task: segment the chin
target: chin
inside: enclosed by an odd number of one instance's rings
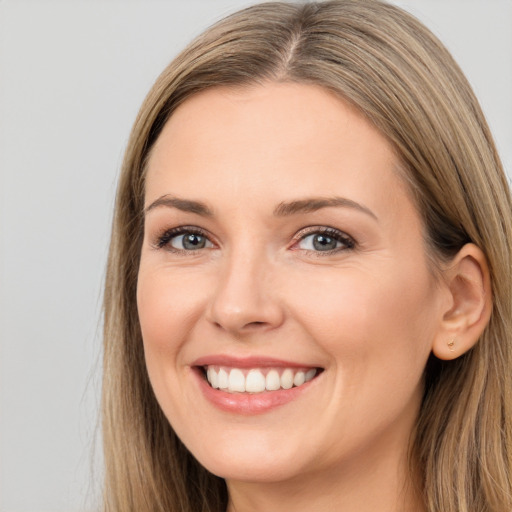
[[[241,481],[256,483],[268,483],[279,482],[291,479],[297,475],[297,468],[292,462],[281,463],[275,460],[261,461],[254,461],[248,460],[231,463],[228,461],[219,461],[215,460],[208,463],[205,467],[212,473],[226,480]]]
[[[285,451],[273,449],[266,447],[261,443],[255,441],[249,445],[241,445],[233,442],[224,444],[216,443],[213,449],[204,448],[193,454],[206,469],[215,475],[228,480],[267,483],[291,479],[299,473],[302,465],[296,455],[301,452],[299,448]]]

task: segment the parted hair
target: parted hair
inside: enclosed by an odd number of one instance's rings
[[[105,465],[104,512],[225,512],[228,497],[225,482],[204,469],[181,443],[157,403],[148,378],[136,304],[137,277],[143,233],[144,182],[147,158],[163,127],[176,108],[194,94],[215,86],[244,86],[273,81],[318,84],[354,105],[392,143],[401,162],[400,172],[409,185],[424,223],[425,244],[433,266],[452,257],[465,243],[472,242],[483,250],[490,268],[493,308],[489,324],[473,349],[453,361],[439,361],[432,355],[426,367],[424,396],[410,454],[420,473],[425,507],[430,512],[503,512],[512,510],[512,210],[509,186],[480,106],[458,65],[436,37],[409,13],[378,0],[337,0],[297,4],[273,2],[252,6],[227,17],[204,32],[173,60],[158,78],[139,111],[127,146],[118,187],[108,262],[104,301],[104,366],[102,414]]]

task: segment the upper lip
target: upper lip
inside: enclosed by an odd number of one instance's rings
[[[319,366],[315,364],[284,360],[270,357],[262,356],[236,357],[220,354],[215,355],[210,355],[201,357],[195,360],[191,365],[198,367],[200,366],[205,367],[211,365],[222,366],[234,368],[257,368],[272,367],[295,368],[319,368]]]

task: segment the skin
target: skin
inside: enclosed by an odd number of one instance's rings
[[[196,95],[181,105],[166,124],[151,154],[147,173],[145,231],[138,282],[138,306],[148,371],[157,399],[180,439],[206,468],[227,480],[230,497],[229,511],[241,512],[288,509],[357,512],[424,510],[414,490],[416,476],[408,467],[407,452],[420,404],[425,363],[446,323],[447,312],[455,307],[450,287],[434,277],[428,264],[420,216],[397,171],[398,160],[387,140],[357,111],[332,94],[316,86],[285,83],[270,83],[241,89],[214,88]],[[273,357],[325,369],[296,400],[259,415],[239,415],[219,410],[204,397],[190,368],[197,358],[214,354]],[[313,197],[332,198],[336,195],[361,205],[328,206],[314,211],[275,216],[279,204]],[[202,250],[183,250],[179,236],[162,245],[161,234],[180,226],[196,226],[205,231],[208,241]],[[333,253],[311,249],[311,227],[331,227],[351,238],[353,247],[340,243]],[[154,202],[167,195],[203,203],[212,211],[210,216]]]

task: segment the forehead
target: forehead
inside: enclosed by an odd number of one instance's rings
[[[359,202],[386,203],[393,199],[391,190],[403,195],[405,188],[396,171],[398,159],[389,142],[358,110],[320,86],[289,83],[269,83],[245,88],[212,88],[191,97],[176,110],[164,127],[152,150],[148,164],[146,188],[146,204],[164,194],[180,195],[209,202],[228,200],[249,205],[251,200],[259,202],[284,200],[284,195],[301,196],[341,194]]]

